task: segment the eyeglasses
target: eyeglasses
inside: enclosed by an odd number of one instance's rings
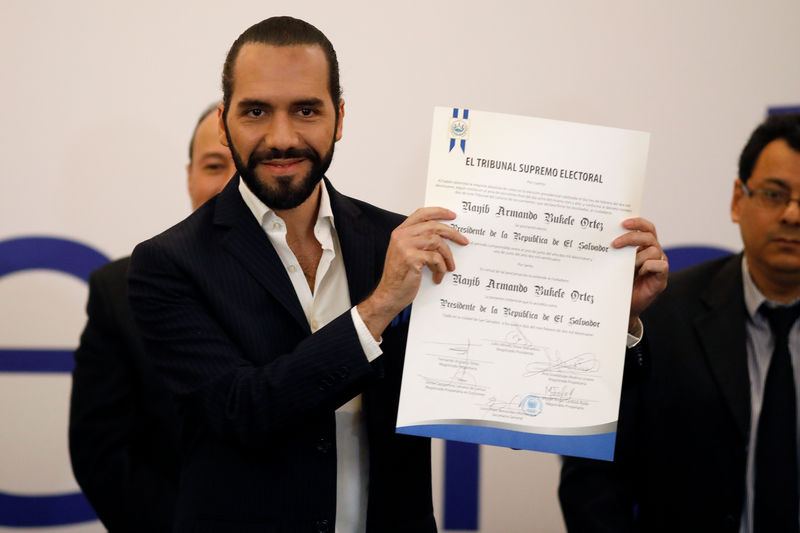
[[[800,207],[800,198],[792,198],[789,190],[775,187],[764,187],[751,190],[743,183],[741,183],[742,191],[755,202],[757,206],[766,209],[785,209],[793,201],[798,203],[798,207]]]

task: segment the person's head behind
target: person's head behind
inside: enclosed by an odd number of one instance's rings
[[[760,154],[767,145],[775,140],[782,139],[786,141],[788,145],[796,151],[800,152],[800,113],[788,113],[770,116],[753,131],[740,156],[738,176],[740,181],[746,183],[750,177]]]
[[[198,120],[189,143],[189,161],[186,166],[187,176],[187,185],[193,211],[222,189],[235,172],[235,167],[229,148],[220,143],[218,133],[218,103],[214,103],[203,111]]]
[[[223,118],[227,116],[230,106],[235,84],[234,69],[235,63],[241,49],[245,44],[256,43],[274,46],[293,46],[300,45],[319,46],[325,54],[328,66],[328,87],[332,103],[336,111],[338,120],[338,104],[341,97],[341,90],[339,78],[339,66],[337,56],[332,44],[324,34],[314,26],[302,20],[286,16],[276,16],[264,20],[252,26],[243,32],[232,45],[227,55],[223,68],[222,80],[223,100]]]
[[[767,298],[778,301],[788,302],[800,296],[800,114],[784,114],[770,117],[755,129],[741,154],[739,162],[739,178],[735,180],[731,210],[731,219],[739,224],[745,255],[751,276],[756,285]]]

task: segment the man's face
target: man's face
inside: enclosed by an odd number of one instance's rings
[[[234,66],[234,87],[226,120],[220,119],[221,142],[226,142],[232,151],[237,170],[250,188],[267,206],[278,210],[291,209],[303,203],[312,193],[330,164],[334,145],[341,137],[341,120],[344,112],[343,101],[338,102],[340,119],[336,121],[336,113],[328,88],[328,66],[323,50],[318,46],[274,46],[249,42],[241,48]]]
[[[739,224],[749,269],[757,285],[763,286],[764,283],[796,286],[800,281],[800,207],[795,201],[784,207],[770,208],[760,207],[753,198],[747,197],[738,180],[735,185],[731,209],[732,220]],[[766,189],[790,192],[792,198],[800,198],[800,152],[795,151],[781,138],[766,145],[757,160],[752,174],[745,184],[752,191]]]
[[[233,160],[229,149],[219,142],[217,114],[212,112],[201,121],[196,130],[193,141],[192,160],[186,165],[188,190],[193,209],[196,209],[221,190],[233,175],[235,171]]]

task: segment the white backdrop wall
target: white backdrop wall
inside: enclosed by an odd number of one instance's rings
[[[127,255],[136,243],[168,227],[189,213],[184,171],[188,138],[199,110],[218,97],[221,66],[230,43],[249,25],[271,15],[288,14],[309,20],[325,32],[338,50],[345,101],[344,135],[328,174],[340,191],[406,214],[422,204],[433,105],[440,105],[569,120],[652,132],[643,214],[656,222],[664,246],[708,244],[736,251],[740,245],[737,229],[729,220],[728,206],[740,148],[768,106],[800,104],[799,33],[800,3],[794,0],[756,2],[739,0],[476,1],[334,2],[320,0],[215,2],[199,0],[117,2],[0,0],[0,55],[3,114],[0,241],[31,236],[49,236],[82,242],[112,258]],[[29,495],[75,492],[66,443],[69,374],[0,372],[0,492]],[[481,449],[480,532],[564,532],[556,497],[558,458],[544,454],[485,448]],[[0,350],[9,347],[73,349],[85,320],[86,286],[76,278],[50,271],[32,270],[0,276]],[[436,513],[442,515],[442,443],[434,445]],[[22,531],[100,532],[96,523]]]

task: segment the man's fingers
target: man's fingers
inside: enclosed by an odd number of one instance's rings
[[[638,275],[655,274],[668,274],[669,270],[669,265],[665,255],[662,254],[658,259],[649,259],[642,262],[641,266],[637,266],[638,270]]]
[[[650,247],[643,248],[637,251],[636,256],[635,264],[637,269],[645,262],[651,260],[660,260],[665,257],[661,249],[655,246],[648,246]]]
[[[440,283],[446,273],[452,269],[448,267],[443,256],[437,252],[425,252],[425,263],[431,271],[433,275],[433,279],[436,284]]]
[[[407,226],[401,225],[395,230],[399,236],[417,236],[429,234],[435,234],[462,245],[468,244],[468,239],[456,229],[444,223],[436,221],[425,221]]]
[[[430,269],[435,283],[440,283],[446,274],[455,269],[455,263],[450,244],[468,245],[468,239],[457,230],[443,221],[455,219],[456,213],[440,207],[428,207],[417,210],[393,231],[386,257],[383,276],[380,287],[395,300],[404,302],[415,295],[419,285],[419,281],[425,267]]]
[[[461,245],[467,245],[469,242],[468,238],[454,228],[445,224],[437,223],[436,227],[434,230],[438,235],[449,240]]]
[[[421,266],[429,266],[432,270],[439,267],[443,274],[456,268],[452,252],[446,242],[440,237],[436,235],[427,235],[415,239],[407,250],[408,257],[409,261]]]
[[[425,233],[435,233],[441,236],[459,244],[465,245],[469,242],[467,238],[455,229],[447,224],[440,222],[442,220],[452,220],[456,218],[456,213],[448,209],[441,207],[425,207],[417,210],[413,213],[401,224],[396,228],[401,232],[408,232],[412,235],[419,235]]]
[[[634,218],[627,219],[622,222],[622,226],[626,229],[632,231],[636,231],[647,232],[651,233],[657,237],[657,234],[655,226],[652,222],[644,218],[640,217],[636,217]]]
[[[455,265],[451,250],[444,240],[440,236],[433,235],[427,237],[423,243],[418,248],[427,252],[432,252],[437,256],[441,258],[441,262],[445,265],[446,270],[450,271],[454,269]]]
[[[639,232],[637,231],[624,234],[611,241],[614,248],[623,248],[628,246],[643,247],[649,247],[651,246],[660,247],[659,243],[655,234],[651,232]]]
[[[620,236],[613,240],[611,245],[615,248],[622,248],[628,246],[646,247],[654,245],[660,247],[658,241],[656,229],[654,224],[648,220],[640,217],[623,220],[622,226],[631,231]]]
[[[429,234],[434,234],[463,245],[468,244],[468,239],[456,229],[446,224],[439,222],[427,221],[403,229],[402,231],[409,235],[417,236]]]
[[[405,227],[427,221],[444,220],[452,220],[456,218],[456,213],[448,209],[441,207],[424,207],[413,212],[399,227]]]

